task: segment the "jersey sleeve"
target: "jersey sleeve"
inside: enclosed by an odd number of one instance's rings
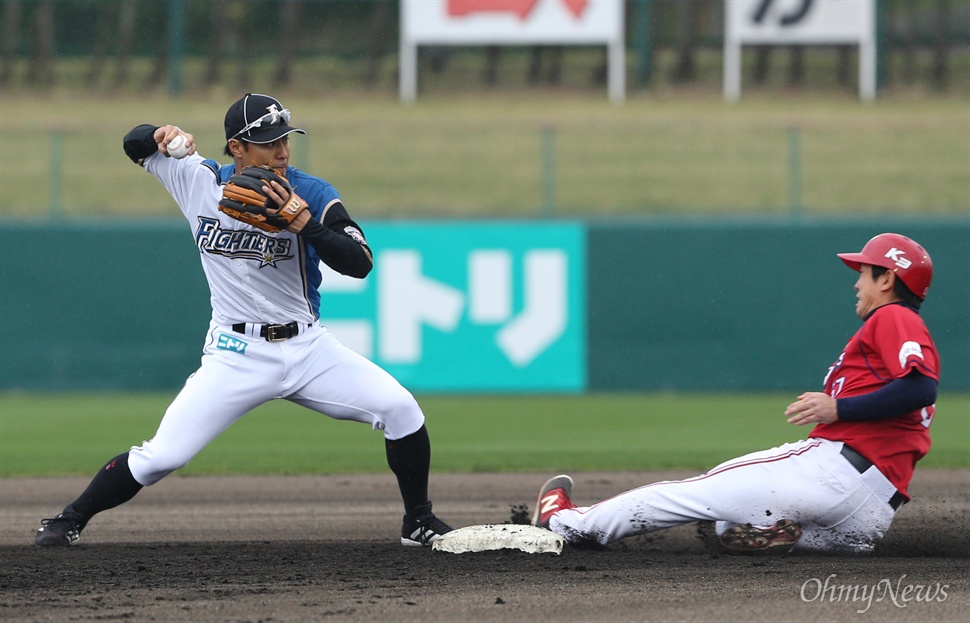
[[[218,203],[221,192],[216,172],[211,168],[211,161],[207,161],[200,155],[196,153],[181,159],[169,158],[157,152],[144,160],[144,168],[159,180],[162,185],[175,200],[186,217],[191,220],[199,216]]]
[[[338,202],[342,199],[336,189],[330,184],[301,172],[296,172],[291,182],[295,193],[306,201],[315,220],[322,222],[326,208],[334,202]]]
[[[939,381],[939,359],[935,345],[923,321],[915,311],[903,305],[890,305],[876,313],[871,320],[876,320],[870,326],[862,346],[867,346],[873,351],[872,355],[878,358],[888,373],[890,380],[902,378],[915,370],[932,379]]]

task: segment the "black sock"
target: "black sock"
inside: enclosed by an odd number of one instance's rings
[[[100,512],[117,506],[132,499],[143,486],[134,479],[128,466],[128,452],[112,459],[96,474],[87,488],[75,501],[65,508],[64,512],[75,516],[83,528],[94,515]]]
[[[431,506],[428,496],[428,475],[430,466],[431,446],[426,428],[423,424],[420,429],[412,434],[397,440],[385,440],[386,452],[388,465],[397,478],[399,487],[404,503],[406,513],[410,518],[431,513]]]

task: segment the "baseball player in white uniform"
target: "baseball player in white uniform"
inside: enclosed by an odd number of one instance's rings
[[[452,529],[434,515],[427,491],[431,449],[423,413],[413,396],[382,368],[344,346],[319,323],[320,261],[342,274],[363,279],[372,269],[372,254],[361,228],[351,219],[337,191],[326,181],[289,166],[289,134],[306,132],[289,125],[291,114],[275,97],[248,93],[230,107],[225,117],[226,153],[234,162],[222,166],[197,154],[192,135],[173,125],[139,125],[126,135],[123,146],[128,157],[156,178],[173,197],[187,219],[211,292],[212,318],[206,333],[201,364],[166,411],[153,438],[108,461],[83,493],[55,518],[43,520],[34,542],[41,547],[73,545],[94,515],[130,500],[144,486],[151,485],[183,466],[226,429],[255,407],[274,399],[285,399],[336,419],[359,421],[383,432],[388,463],[397,478],[405,509],[400,542],[411,547],[428,545]],[[286,230],[273,234],[231,218],[218,210],[224,184],[236,172],[250,166],[268,166],[282,173],[309,206]],[[189,144],[189,153],[182,158],[170,157],[166,147],[179,135]],[[267,190],[283,206],[286,191],[279,186]]]

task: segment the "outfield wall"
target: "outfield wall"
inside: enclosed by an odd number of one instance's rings
[[[816,389],[860,323],[854,312],[856,275],[834,255],[839,252],[858,251],[871,236],[886,230],[905,233],[925,245],[934,261],[935,278],[922,313],[942,355],[942,388],[970,390],[970,221],[940,223],[893,222],[882,219],[877,223],[809,223],[735,221],[718,223],[672,222],[633,226],[596,225],[589,228],[589,388],[635,390]]]
[[[878,231],[897,230],[922,242],[932,255],[937,273],[923,314],[942,353],[944,390],[970,391],[970,221],[882,221],[878,223],[723,220],[432,222],[374,222],[362,224],[375,251],[376,269],[364,282],[327,275],[323,289],[322,321],[348,345],[378,362],[415,392],[516,392],[794,390],[815,389],[859,323],[854,314],[854,275],[834,254],[859,248]],[[86,220],[61,224],[4,222],[0,227],[0,390],[176,390],[197,366],[209,315],[208,292],[188,225],[180,221],[107,222]]]

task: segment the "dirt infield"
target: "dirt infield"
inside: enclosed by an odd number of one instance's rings
[[[917,500],[901,509],[885,542],[872,558],[800,555],[759,558],[720,555],[707,550],[693,524],[622,542],[603,550],[566,549],[561,556],[504,551],[457,555],[398,545],[401,509],[391,475],[231,478],[171,477],[140,493],[133,501],[94,519],[77,547],[53,550],[36,548],[31,542],[40,518],[53,515],[86,485],[87,479],[0,479],[0,617],[5,621],[191,621],[195,622],[396,621],[707,621],[966,621],[970,595],[970,471],[918,470],[911,489]],[[432,490],[437,512],[455,526],[508,522],[515,504],[532,504],[535,490],[550,474],[433,474]],[[649,481],[693,475],[684,473],[576,473],[575,501],[582,505]]]

